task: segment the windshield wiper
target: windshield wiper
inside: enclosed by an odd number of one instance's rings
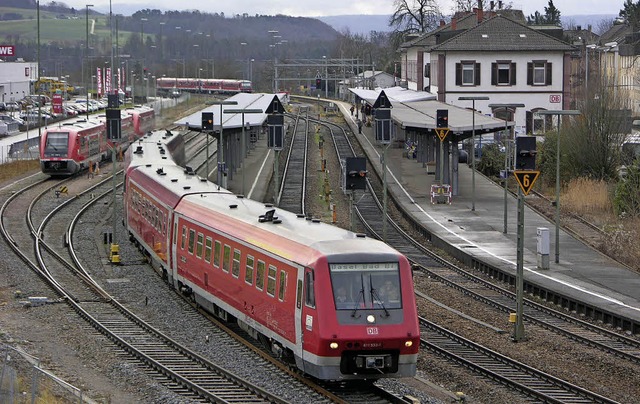
[[[364,289],[361,289],[359,293],[357,301],[356,301],[352,312],[351,317],[356,317],[357,310],[361,300],[364,302]]]
[[[371,275],[370,274],[370,279],[371,291],[370,289],[371,298],[372,302],[375,302],[374,298],[378,300],[380,304],[380,305],[384,311],[386,317],[389,317],[390,315],[389,311],[388,311],[383,303],[383,300],[379,295],[377,291],[374,287]]]

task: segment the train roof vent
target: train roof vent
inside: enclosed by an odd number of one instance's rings
[[[168,158],[166,156],[162,156],[162,159],[165,160]]]
[[[244,195],[240,194],[236,195],[237,199],[244,199]]]
[[[272,210],[268,210],[264,215],[260,215],[258,220],[260,223],[267,222],[272,222],[278,218],[279,217],[275,216],[275,209],[270,209]]]
[[[297,214],[296,217],[299,218],[305,218],[305,215],[303,214]]]
[[[162,175],[160,176],[166,175],[166,174],[163,169],[164,168],[159,168],[156,170],[157,174]]]
[[[317,218],[313,218],[311,221],[314,223],[319,223],[321,222],[320,219]]]
[[[184,172],[188,175],[195,175],[195,173],[192,167],[190,166],[185,166]]]
[[[272,222],[272,223],[277,224],[278,224],[282,223],[282,220],[278,219],[274,219]]]
[[[141,146],[137,146],[135,152],[134,150],[134,154],[143,154],[144,150],[143,152],[143,147]]]
[[[366,238],[366,234],[362,233],[356,233],[356,237],[359,238]]]
[[[266,202],[265,207],[269,208],[273,207],[273,204],[269,203],[267,203]]]
[[[170,130],[166,130],[165,136],[169,137],[173,136],[173,134]]]
[[[203,182],[207,182],[207,179],[203,177],[200,177],[200,181]]]
[[[229,208],[231,209],[235,209],[239,206],[236,204],[232,204],[228,206],[230,207]]]
[[[179,180],[175,178],[171,179],[172,184],[173,183],[175,183]]]
[[[191,188],[191,186],[183,186],[183,189],[186,190],[190,190]]]
[[[146,164],[145,167],[150,167],[153,165],[150,164]]]

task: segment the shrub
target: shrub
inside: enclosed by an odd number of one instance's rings
[[[640,165],[637,161],[633,166],[628,167],[628,171],[625,179],[619,182],[615,190],[614,207],[616,214],[621,215],[626,215],[634,217],[640,217]]]
[[[482,156],[479,162],[477,162],[477,169],[485,175],[491,177],[496,177],[500,175],[500,170],[504,169],[504,153],[500,151],[500,144],[492,143],[482,147]]]

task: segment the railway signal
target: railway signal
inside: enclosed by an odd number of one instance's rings
[[[213,131],[214,127],[213,122],[214,116],[213,112],[202,112],[202,118],[201,129],[204,131],[208,130],[209,131]]]
[[[516,165],[515,163],[516,170],[524,170],[528,171],[532,170],[536,170],[536,158],[537,154],[536,145],[536,138],[532,136],[517,136],[516,139]]]
[[[366,169],[366,158],[362,157],[351,157],[346,159],[345,172],[345,190],[366,189],[367,170]]]
[[[438,109],[436,112],[436,127],[439,128],[447,128],[449,127],[448,122],[448,110],[446,109]]]

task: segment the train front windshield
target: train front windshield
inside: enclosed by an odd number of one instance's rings
[[[44,157],[67,157],[68,153],[68,133],[64,132],[48,132],[47,135],[44,152],[43,153]]]
[[[338,310],[356,310],[362,308],[397,309],[402,307],[400,288],[399,266],[397,262],[390,263],[365,263],[329,264],[330,269],[334,300]]]

